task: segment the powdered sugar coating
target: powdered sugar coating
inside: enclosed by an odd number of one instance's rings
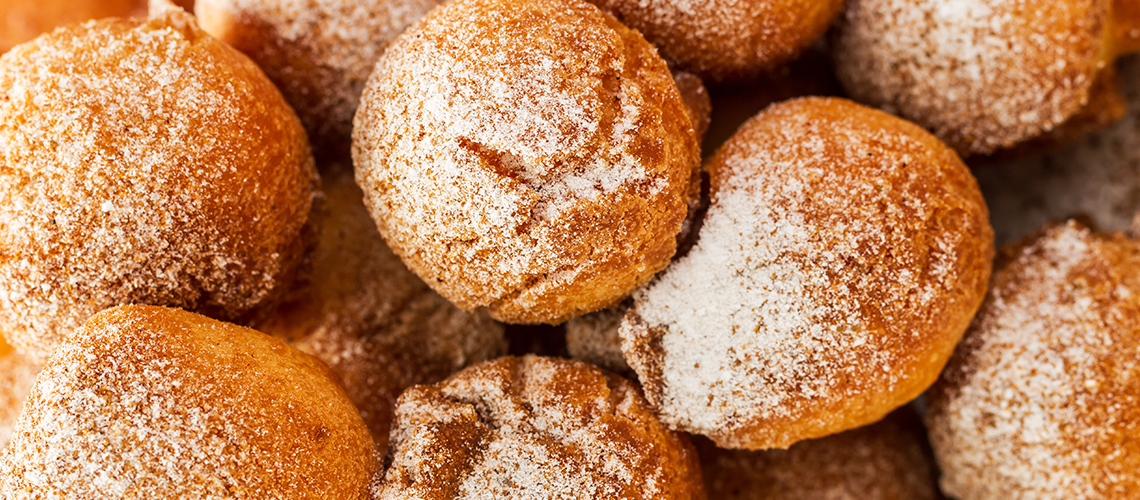
[[[1106,46],[1111,35],[1107,29],[1111,0],[1070,0],[1042,3],[1029,0],[850,0],[839,24],[834,51],[837,74],[851,97],[907,118],[927,128],[964,155],[991,153],[1052,130],[1077,112],[1086,103],[1097,72],[1108,56]]]
[[[622,349],[662,419],[673,428],[706,435],[723,447],[756,449],[778,447],[872,422],[921,393],[935,378],[983,297],[993,249],[987,211],[972,175],[950,149],[912,124],[841,99],[807,98],[772,106],[749,121],[707,164],[712,180],[712,201],[695,247],[646,287],[634,293],[634,306],[621,325]]]
[[[482,313],[463,312],[442,298],[405,267],[384,242],[362,201],[363,195],[348,173],[326,175],[323,182],[324,208],[318,218],[319,241],[310,259],[312,263],[311,282],[297,297],[255,326],[258,330],[290,340],[293,346],[326,363],[344,384],[347,393],[362,415],[382,453],[386,446],[396,401],[401,392],[412,385],[436,383],[470,364],[498,357],[507,351],[503,327]],[[348,169],[334,168],[325,170],[340,172]]]
[[[1004,262],[996,269],[990,294],[943,376],[931,392],[928,420],[934,448],[943,472],[942,485],[947,493],[963,500],[1004,499],[1072,500],[1136,498],[1140,491],[1140,339],[1140,245],[1118,234],[1100,235],[1075,222],[1052,226],[1025,242],[1003,251]]]
[[[117,304],[142,303],[174,305],[233,320],[245,319],[258,307],[276,300],[297,269],[303,250],[302,230],[307,222],[316,186],[312,158],[300,123],[270,82],[247,58],[201,32],[186,13],[173,11],[149,22],[112,19],[67,27],[12,50],[0,58],[0,150],[0,224],[0,325],[14,347],[37,359],[45,358],[57,342],[97,311]]]
[[[264,334],[179,310],[148,306],[124,306],[99,313],[57,350],[37,380],[11,442],[0,458],[0,496],[8,500],[193,498],[200,499],[365,499],[378,463],[367,429],[331,374],[319,362]]]
[[[43,33],[48,32],[57,27],[89,20],[115,16],[120,17],[145,13],[146,0],[43,0],[32,2],[24,0],[0,0],[0,22],[4,28],[0,30],[0,55],[17,45],[28,41]]]
[[[839,13],[843,5],[843,0],[590,0],[642,34],[659,49],[665,58],[682,69],[693,72],[715,83],[738,82],[751,79],[792,59],[818,39]]]
[[[667,431],[653,416],[634,384],[582,362],[528,356],[521,358],[505,358],[471,367],[434,386],[413,387],[401,396],[392,437],[391,464],[377,498],[382,499],[456,500],[621,499],[701,500],[705,497],[695,453],[685,436]]]
[[[352,121],[367,79],[380,55],[397,36],[441,2],[437,0],[199,0],[194,7],[205,30],[251,57],[280,89],[303,122],[321,156],[348,158]]]
[[[13,351],[0,336],[0,450],[6,447],[11,437],[15,424],[23,409],[23,404],[30,392],[36,377],[41,369],[41,365],[33,362],[27,358]]]
[[[496,319],[522,323],[556,323],[613,304],[668,263],[687,210],[688,192],[699,160],[695,135],[681,98],[665,64],[643,38],[581,0],[457,0],[437,9],[396,41],[380,60],[366,89],[355,121],[353,153],[357,177],[371,212],[387,242],[414,272],[441,294],[464,309],[486,307]]]

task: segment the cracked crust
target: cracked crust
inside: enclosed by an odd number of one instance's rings
[[[551,498],[613,500],[622,499],[703,500],[705,496],[695,452],[685,436],[668,431],[655,419],[636,386],[622,378],[581,362],[532,356],[503,358],[471,367],[438,384],[411,388],[400,397],[390,454],[391,463],[379,493],[379,499],[466,500]]]
[[[585,2],[556,0],[463,0],[440,7],[391,45],[367,86],[355,122],[353,153],[358,183],[364,188],[367,203],[384,238],[405,263],[439,293],[464,309],[486,307],[495,319],[518,323],[556,323],[614,304],[666,265],[674,252],[699,162],[697,141],[686,107],[664,62],[643,38]]]

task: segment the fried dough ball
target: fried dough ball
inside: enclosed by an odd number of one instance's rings
[[[55,498],[113,499],[212,498],[366,499],[379,462],[368,430],[328,368],[315,359],[268,335],[180,310],[151,306],[121,306],[97,314],[59,347],[36,382],[9,446],[0,458],[0,495],[9,500]]]
[[[1051,227],[1021,243],[1004,250],[985,303],[940,380],[930,392],[928,422],[932,444],[943,473],[941,484],[946,493],[962,500],[1005,499],[1125,500],[1140,497],[1140,243],[1118,234],[1098,234],[1073,221]]]
[[[242,321],[276,301],[297,272],[306,244],[303,236],[318,183],[303,127],[269,80],[242,54],[201,32],[187,13],[170,9],[165,16],[148,21],[111,19],[63,28],[9,51],[0,60],[0,169],[0,327],[14,347],[36,359],[44,359],[58,342],[96,312],[118,304],[149,304],[178,306],[222,319]]]
[[[724,500],[942,500],[936,482],[935,468],[922,423],[914,412],[904,407],[878,423],[822,438],[800,442],[785,450],[750,451],[718,449],[703,439],[697,442],[709,498]]]
[[[262,68],[297,112],[310,136],[320,157],[348,158],[350,148],[352,121],[367,79],[377,60],[391,42],[406,29],[443,0],[329,0],[300,2],[280,0],[199,0],[194,8],[204,30],[242,51]]]
[[[59,26],[108,17],[122,17],[143,13],[147,0],[0,0],[0,54],[17,45],[28,41]]]
[[[0,451],[6,447],[11,437],[13,429],[19,416],[41,366],[16,352],[0,336]]]
[[[708,162],[712,201],[695,247],[648,286],[633,293],[634,305],[619,329],[625,359],[634,369],[661,419],[672,428],[709,436],[723,448],[774,449],[874,422],[922,393],[936,378],[982,300],[991,267],[993,235],[985,205],[974,178],[954,152],[919,127],[882,112],[837,98],[805,98],[774,105],[747,122]]]
[[[705,498],[696,452],[683,434],[669,432],[653,415],[634,383],[582,362],[532,356],[510,357],[475,365],[433,386],[415,386],[401,395],[392,440],[391,463],[379,492],[378,499],[475,500],[538,498],[609,500],[614,499],[696,500]]]
[[[345,168],[328,169],[347,173],[326,176],[322,185],[327,201],[318,222],[320,238],[312,257],[311,282],[296,299],[282,305],[280,311],[255,327],[260,331],[288,339],[294,347],[325,362],[343,381],[347,394],[360,411],[382,455],[387,446],[393,410],[399,394],[411,385],[436,383],[468,365],[505,355],[506,343],[502,326],[482,314],[463,312],[438,295],[405,267],[384,243],[362,201],[363,195]]]
[[[837,73],[851,97],[907,118],[927,128],[964,155],[988,154],[1049,132],[1079,112],[1088,101],[1099,72],[1128,48],[1127,34],[1114,31],[1112,0],[1067,0],[1041,3],[1022,0],[972,0],[950,3],[938,0],[850,0],[839,24],[834,45]],[[1119,16],[1128,17],[1123,8]]]
[[[560,323],[581,314],[613,305],[667,264],[674,252],[699,162],[696,137],[684,103],[664,62],[641,36],[581,0],[458,0],[441,6],[395,41],[381,58],[367,86],[355,120],[353,153],[357,177],[378,227],[395,253],[436,291],[464,309],[487,308],[493,318],[512,323]]]
[[[820,37],[841,11],[844,0],[707,0],[697,1],[655,0],[589,0],[630,27],[639,31],[660,50],[665,59],[714,83],[733,83],[748,80],[793,59]]]

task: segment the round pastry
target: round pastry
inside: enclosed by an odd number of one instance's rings
[[[952,3],[936,0],[850,0],[838,28],[833,53],[839,78],[852,98],[883,108],[926,127],[964,155],[993,153],[1054,129],[1079,112],[1088,101],[1099,72],[1120,53],[1129,49],[1125,34],[1114,31],[1112,0],[1068,0],[1038,4],[1009,0],[974,0]]]
[[[503,327],[482,314],[467,313],[453,306],[411,273],[384,243],[362,202],[363,195],[349,173],[326,176],[323,182],[325,202],[317,224],[320,229],[319,241],[312,255],[311,281],[298,297],[282,305],[279,312],[256,324],[257,330],[288,339],[294,347],[325,362],[339,378],[370,429],[382,455],[386,448],[395,402],[401,392],[412,385],[436,383],[470,364],[498,357],[507,351]],[[344,173],[349,169],[335,168],[326,170]]]
[[[242,51],[262,68],[298,113],[320,157],[348,158],[350,148],[352,120],[366,81],[376,62],[391,41],[443,0],[330,0],[301,2],[280,0],[198,0],[195,11],[204,30]]]
[[[367,428],[331,373],[323,364],[268,335],[180,310],[151,306],[121,306],[97,314],[57,349],[32,390],[9,447],[0,458],[0,496],[6,499],[78,498],[97,499],[215,498],[366,499],[380,463]]]
[[[716,83],[739,82],[753,78],[796,57],[822,35],[843,8],[843,0],[709,0],[684,2],[672,0],[590,0],[630,27],[639,31],[660,50],[664,58],[684,69]]]
[[[438,500],[547,498],[612,500],[623,499],[705,499],[696,453],[684,435],[670,432],[654,418],[635,384],[585,363],[526,355],[521,358],[507,357],[471,367],[436,385],[413,387],[400,396],[389,459],[391,463],[379,491],[379,500],[408,499]]]
[[[495,319],[517,323],[557,323],[616,303],[666,265],[673,254],[699,163],[697,142],[689,116],[669,70],[652,47],[637,34],[582,0],[460,0],[444,4],[395,41],[381,58],[367,86],[355,120],[353,154],[358,182],[378,227],[395,253],[436,291],[464,309],[486,308]]]
[[[974,178],[953,151],[914,124],[838,98],[804,98],[774,105],[747,122],[708,162],[712,199],[695,247],[648,286],[633,293],[634,305],[619,329],[624,357],[637,373],[648,398],[664,422],[672,428],[708,436],[725,448],[774,449],[874,422],[922,393],[936,378],[983,298],[991,267],[993,235],[985,205]]]
[[[88,20],[109,17],[122,17],[143,12],[147,0],[0,0],[0,54],[12,48],[56,27]]]
[[[14,426],[23,409],[23,405],[42,366],[15,352],[0,336],[0,451],[6,447],[11,437]]]
[[[63,28],[9,51],[0,60],[0,164],[6,165],[0,172],[0,327],[14,347],[38,360],[46,357],[55,345],[93,314],[110,306],[129,303],[179,306],[222,319],[241,321],[275,301],[297,272],[306,244],[303,235],[318,182],[303,127],[269,80],[243,55],[200,31],[187,13],[169,9],[164,16],[150,21],[111,19]]]
[[[962,500],[1025,498],[1081,500],[1122,500],[1140,497],[1140,243],[1118,234],[1098,234],[1073,221],[1051,227],[1021,243],[1005,250],[994,274],[989,295],[946,370],[930,393],[928,421],[932,444],[943,474],[941,484],[946,493]]]
[[[937,486],[934,464],[921,421],[912,411],[905,406],[878,423],[823,438],[800,442],[785,450],[750,451],[717,449],[705,440],[697,441],[707,491],[711,499],[728,500],[942,500]]]

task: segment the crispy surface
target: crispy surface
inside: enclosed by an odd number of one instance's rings
[[[413,385],[435,383],[470,364],[500,356],[507,350],[502,327],[481,313],[466,313],[443,299],[412,273],[386,246],[362,201],[363,195],[348,173],[324,177],[325,208],[319,216],[320,237],[312,259],[311,282],[293,299],[256,326],[258,330],[290,340],[293,346],[325,362],[343,381],[347,394],[360,411],[381,452],[386,449],[394,407],[400,392]]]
[[[329,370],[317,360],[259,332],[179,310],[150,306],[123,306],[98,313],[57,350],[34,387],[12,441],[0,459],[0,496],[11,500],[53,498],[120,499],[191,498],[364,499],[379,463],[366,427]]]
[[[785,450],[749,451],[719,449],[703,439],[697,441],[706,487],[710,498],[726,500],[938,500],[942,498],[936,483],[935,467],[922,423],[912,411],[904,407],[878,423],[822,438],[800,442]]]
[[[528,356],[520,358],[509,357],[473,366],[436,385],[414,387],[401,395],[390,455],[390,465],[379,494],[380,500],[403,499],[443,500],[620,499],[700,500],[705,498],[695,451],[683,435],[669,431],[654,418],[636,386],[627,381],[583,362]]]
[[[123,17],[145,13],[146,0],[0,0],[0,54],[17,45],[28,41],[59,26],[108,17]]]
[[[194,8],[204,30],[240,50],[258,64],[281,90],[304,124],[319,156],[340,159],[349,157],[352,120],[366,81],[377,60],[392,40],[442,0],[311,0],[299,1],[271,0],[200,0]]]
[[[709,160],[712,202],[695,247],[647,287],[634,292],[634,308],[627,314],[619,331],[625,358],[637,372],[648,399],[669,427],[709,436],[722,447],[756,449],[777,448],[874,422],[920,394],[937,376],[981,301],[991,269],[993,236],[984,202],[972,175],[952,150],[911,123],[839,98],[805,98],[774,105],[752,119]]]
[[[406,264],[439,293],[464,309],[486,307],[494,318],[509,322],[554,324],[616,303],[668,263],[684,218],[694,170],[699,167],[696,138],[677,87],[663,61],[642,37],[580,0],[461,0],[444,5],[396,40],[381,59],[365,91],[355,122],[353,153],[358,181],[365,191],[367,204],[387,242]]]
[[[1109,28],[1111,0],[1070,0],[1043,3],[1027,0],[976,0],[951,4],[937,0],[850,0],[838,26],[834,54],[838,77],[853,98],[910,119],[930,130],[964,155],[988,154],[1048,132],[1073,116],[1086,104],[1099,68],[1115,57],[1110,46],[1114,35]]]
[[[40,371],[41,365],[34,362],[16,352],[0,336],[0,450],[6,447],[10,439],[17,420],[22,412],[23,404],[27,398],[37,375]]]
[[[149,21],[112,19],[64,28],[8,52],[0,60],[0,214],[0,327],[14,347],[38,360],[46,357],[54,345],[96,312],[117,304],[140,303],[178,306],[223,319],[245,321],[258,308],[274,303],[296,272],[305,246],[303,231],[309,217],[317,181],[303,127],[272,84],[245,56],[201,32],[186,13],[171,10],[163,17]]]
[[[842,0],[591,0],[630,27],[639,31],[661,51],[663,57],[684,70],[693,72],[714,83],[741,82],[752,79],[794,58],[820,37],[842,9]]]
[[[947,493],[963,500],[1002,499],[1122,500],[1140,497],[1140,310],[1140,243],[1118,234],[1098,234],[1076,222],[1055,225],[1003,251],[986,300],[940,380],[930,392],[928,422],[932,443],[943,472],[942,487]]]

